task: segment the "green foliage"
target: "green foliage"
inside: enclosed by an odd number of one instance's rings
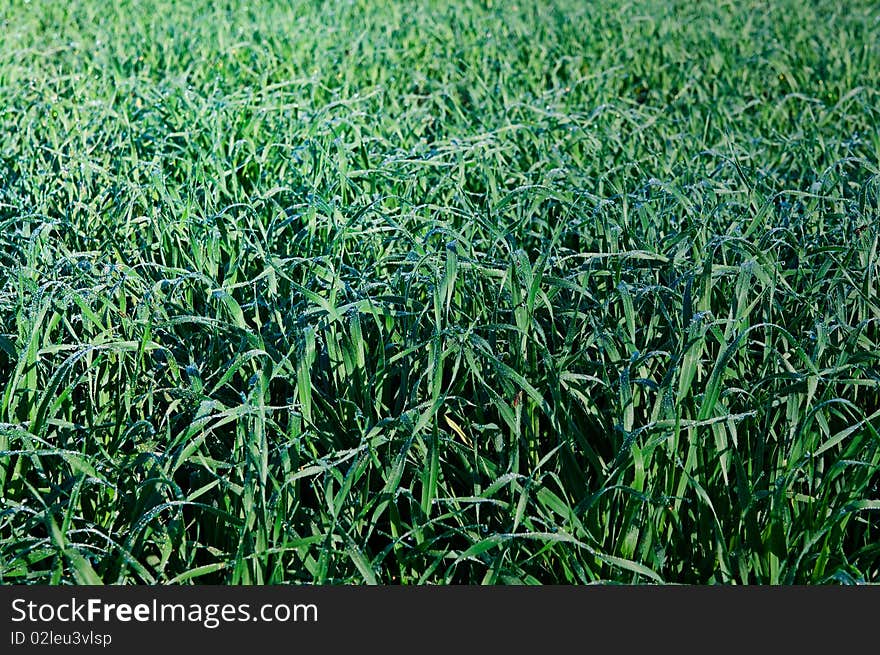
[[[588,583],[597,581],[711,583],[844,583],[880,581],[880,236],[880,11],[873,1],[694,3],[669,0],[579,2],[575,0],[239,3],[175,0],[105,3],[11,0],[0,5],[0,581],[8,583]]]

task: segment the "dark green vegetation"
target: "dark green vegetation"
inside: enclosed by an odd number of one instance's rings
[[[763,3],[619,2],[269,2],[4,0],[0,5],[0,574],[2,582],[631,582],[814,583],[880,581],[880,311],[878,239],[880,184],[880,9],[874,0]]]

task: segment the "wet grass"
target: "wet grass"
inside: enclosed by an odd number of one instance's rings
[[[750,2],[720,6],[673,1],[365,2],[220,3],[192,0],[104,3],[6,0],[0,6],[0,577],[3,583],[587,583],[592,582],[813,583],[880,581],[880,321],[878,207],[880,196],[880,11],[874,1]]]

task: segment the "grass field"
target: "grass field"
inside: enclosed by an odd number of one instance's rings
[[[874,0],[713,3],[602,0],[253,2],[0,0],[0,583],[590,583],[880,583],[880,7]]]

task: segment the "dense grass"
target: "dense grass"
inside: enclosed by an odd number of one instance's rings
[[[880,581],[880,241],[880,9],[874,0],[695,3],[675,0],[332,2],[94,1],[0,0],[0,582],[543,583],[631,582],[812,583]]]

